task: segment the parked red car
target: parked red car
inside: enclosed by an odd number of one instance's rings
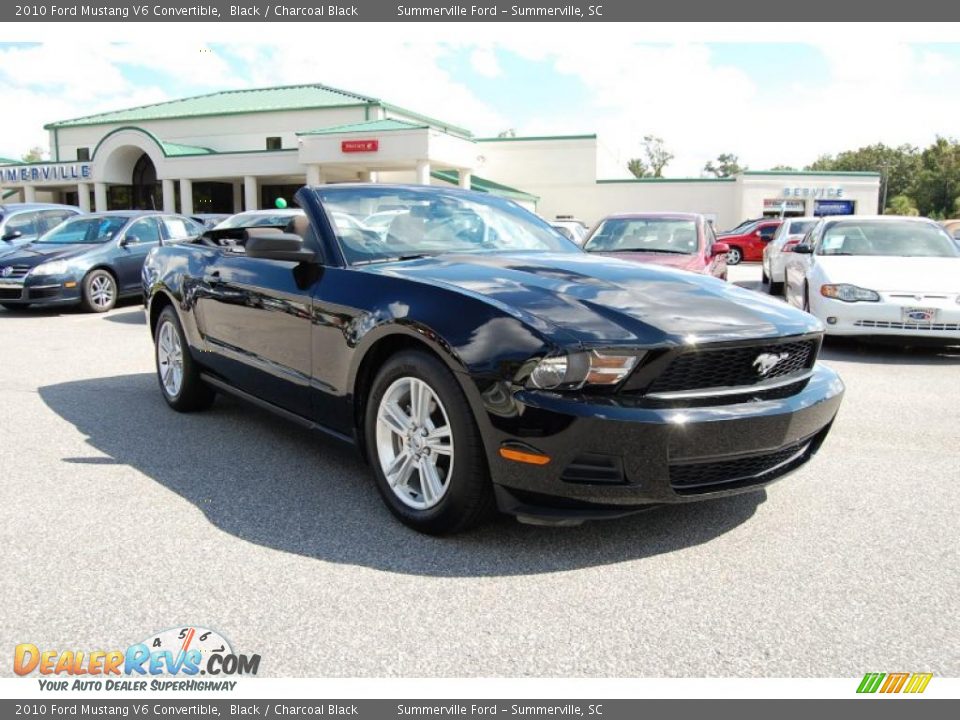
[[[739,227],[733,231],[718,234],[718,240],[729,245],[730,249],[726,261],[733,266],[743,261],[762,261],[764,247],[772,238],[783,221],[779,219],[763,219],[751,223],[744,227]]]
[[[691,213],[626,213],[608,216],[595,227],[584,243],[584,251],[638,262],[662,265],[716,277],[725,280],[727,276],[727,255],[729,248],[726,244],[718,241],[711,226],[702,215]]]

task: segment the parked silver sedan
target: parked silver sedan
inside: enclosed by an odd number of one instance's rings
[[[800,243],[804,237],[817,223],[820,218],[808,216],[788,218],[780,225],[772,239],[764,248],[762,260],[762,282],[770,294],[774,295],[783,293],[784,286],[786,261],[791,257],[794,247]]]

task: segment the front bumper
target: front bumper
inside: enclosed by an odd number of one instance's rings
[[[503,400],[492,409],[488,403],[484,432],[489,463],[501,509],[525,519],[549,522],[624,515],[655,505],[709,499],[757,489],[800,467],[819,449],[839,408],[844,386],[835,371],[818,364],[802,389],[789,397],[707,407],[655,408],[625,405],[617,399],[572,397],[524,390],[513,395],[515,414],[508,414]],[[505,459],[498,454],[501,447],[517,447],[544,454],[551,459],[546,465],[530,465]]]
[[[80,282],[71,277],[63,276],[43,276],[34,278],[29,276],[15,280],[0,278],[0,302],[5,304],[44,305],[71,304],[80,302],[81,298]]]
[[[882,292],[880,302],[860,302],[850,303],[824,297],[811,292],[810,311],[824,323],[826,334],[834,336],[870,336],[875,337],[890,336],[924,338],[946,341],[960,341],[960,305],[953,297],[929,298],[922,296],[920,300],[901,294],[895,297]],[[905,317],[904,310],[919,308],[935,311],[932,321],[922,322],[913,321]]]

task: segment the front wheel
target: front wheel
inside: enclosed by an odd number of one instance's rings
[[[85,278],[82,285],[82,305],[87,311],[101,313],[108,311],[115,306],[118,295],[118,288],[116,280],[110,272],[101,269],[90,272]]]
[[[169,406],[178,411],[185,412],[205,409],[211,405],[215,397],[214,390],[201,379],[199,369],[191,357],[183,331],[174,309],[168,305],[161,313],[157,323],[155,334],[155,354],[157,375],[162,395]]]
[[[383,366],[373,383],[366,405],[365,436],[368,456],[376,477],[378,490],[391,512],[406,525],[421,532],[439,534],[459,532],[477,524],[488,515],[493,506],[493,496],[480,435],[467,400],[453,375],[439,360],[423,352],[409,351],[396,355]]]
[[[727,254],[727,263],[730,265],[737,265],[741,262],[743,257],[742,252],[739,248],[735,247],[731,247]]]

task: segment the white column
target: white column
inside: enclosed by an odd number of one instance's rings
[[[162,203],[163,211],[167,213],[176,213],[175,190],[174,181],[171,179],[162,179]]]
[[[244,179],[245,210],[250,211],[258,209],[259,202],[258,199],[258,182],[256,176],[245,176]]]
[[[471,185],[472,173],[468,170],[461,169],[459,172],[459,187],[466,189],[470,189]]]
[[[185,215],[190,215],[194,213],[193,205],[192,180],[183,178],[179,180],[180,190],[180,195],[181,213]]]
[[[99,182],[94,183],[95,205],[96,212],[102,212],[107,211],[107,187],[106,183]]]
[[[418,160],[416,166],[416,183],[426,185],[430,184],[430,162],[427,160]]]
[[[242,181],[237,180],[232,182],[232,209],[233,213],[237,213],[242,212],[243,208]]]
[[[321,166],[316,164],[311,164],[307,166],[306,181],[306,185],[313,186],[320,185],[325,183],[325,181]]]
[[[24,202],[36,202],[36,190],[35,186],[29,185],[24,186]]]
[[[78,197],[78,207],[84,212],[91,212],[90,197],[90,187],[89,183],[78,183],[77,187]]]

